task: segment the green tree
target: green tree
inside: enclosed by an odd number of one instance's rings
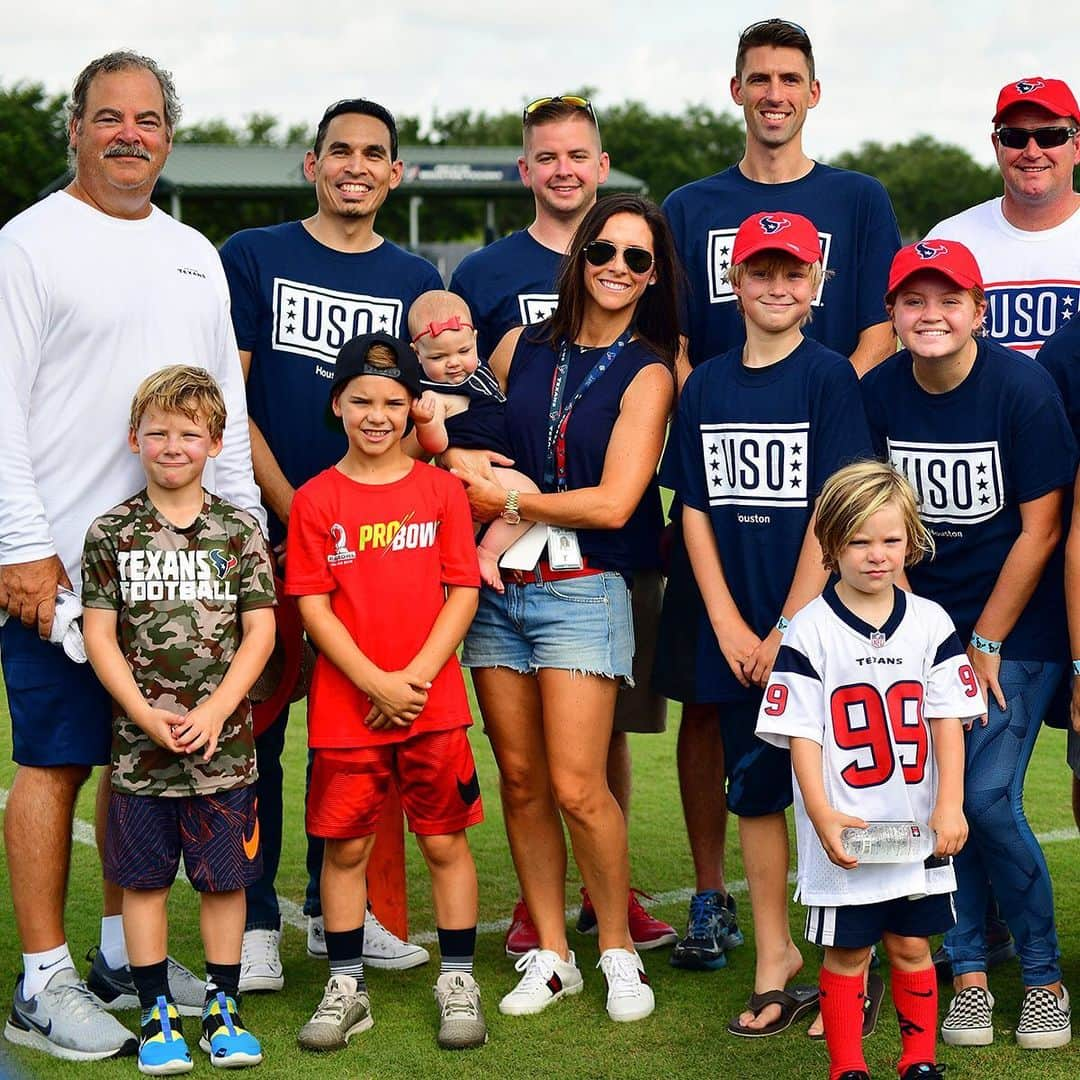
[[[42,85],[19,82],[8,88],[0,87],[0,224],[33,203],[41,190],[65,170],[67,142],[63,109],[65,95],[49,96]]]

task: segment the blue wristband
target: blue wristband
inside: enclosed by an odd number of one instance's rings
[[[790,620],[781,615],[774,627],[782,634],[786,631],[790,624]]]
[[[973,632],[970,643],[976,650],[989,655],[996,655],[1000,654],[1003,642],[990,640],[983,637],[977,633]]]
[[[1080,660],[1074,659],[1072,662],[1072,667],[1074,675],[1080,676]]]

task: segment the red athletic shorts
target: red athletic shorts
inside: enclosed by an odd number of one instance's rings
[[[306,829],[310,835],[330,839],[352,839],[374,834],[392,777],[397,786],[411,832],[423,835],[450,835],[483,821],[483,810],[475,764],[465,727],[443,731],[424,733],[400,742],[370,747],[315,750],[307,802]]]

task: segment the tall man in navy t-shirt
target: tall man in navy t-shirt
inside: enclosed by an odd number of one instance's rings
[[[450,287],[467,301],[478,333],[480,355],[486,359],[509,329],[546,320],[556,305],[555,283],[559,267],[579,223],[597,200],[597,189],[607,178],[610,160],[602,148],[596,116],[591,103],[582,97],[563,95],[535,99],[523,111],[523,151],[518,163],[521,179],[534,195],[535,217],[532,224],[466,257],[451,277]],[[632,780],[628,732],[663,731],[666,719],[666,702],[648,687],[663,588],[657,545],[645,542],[639,569],[634,576],[633,602],[636,648],[634,664],[636,687],[620,694],[608,759],[608,783],[625,815],[629,814]],[[675,941],[675,930],[646,913],[632,892],[629,919],[631,934],[638,949],[655,947]],[[509,955],[520,955],[540,944],[523,900],[518,902],[505,943]],[[657,532],[662,521],[658,491],[654,485],[645,496],[654,503]],[[591,905],[584,904],[579,929],[591,929],[594,925]]]
[[[739,344],[745,336],[735,297],[726,279],[734,236],[741,222],[756,211],[794,212],[810,218],[819,229],[826,276],[813,302],[813,319],[804,334],[849,357],[860,376],[895,349],[895,339],[882,304],[889,267],[900,241],[895,215],[883,186],[869,176],[816,163],[803,152],[802,131],[809,110],[817,106],[821,93],[809,37],[801,26],[774,17],[751,25],[740,36],[731,86],[732,99],[744,112],[747,145],[742,160],[725,170],[676,190],[663,202],[690,284],[686,324],[689,366],[694,366]],[[693,675],[684,662],[659,658],[654,685],[667,696],[685,702],[678,743],[679,779],[699,892],[711,905],[691,904],[691,912],[716,910],[711,918],[693,919],[688,936],[673,951],[672,963],[682,967],[719,967],[723,945],[731,939],[723,872],[726,811],[717,812],[716,793],[723,791],[724,772],[716,709],[696,696]],[[695,642],[666,642],[668,658],[694,656]],[[690,634],[699,621],[693,612],[677,622]],[[689,369],[680,370],[680,386]]]
[[[231,291],[233,321],[246,380],[255,476],[268,511],[272,544],[283,544],[295,489],[342,457],[348,444],[342,428],[326,423],[325,408],[337,354],[344,343],[359,334],[382,331],[407,339],[406,313],[416,296],[443,285],[433,265],[384,239],[374,231],[376,213],[403,176],[395,118],[382,106],[362,98],[331,104],[319,123],[313,148],[304,156],[303,173],[316,190],[317,212],[306,220],[236,233],[220,251]],[[281,758],[288,707],[257,740],[259,816],[266,870],[263,879],[249,889],[240,989],[277,990],[284,985],[279,950],[280,916],[274,885],[281,844]],[[427,951],[397,940],[368,916],[364,961],[373,966],[410,967],[427,960]],[[317,890],[322,846],[309,841],[308,871],[309,952],[325,952]]]

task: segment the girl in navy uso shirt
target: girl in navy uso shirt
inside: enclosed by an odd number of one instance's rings
[[[940,602],[955,623],[988,698],[989,711],[966,735],[965,810],[971,831],[968,844],[956,858],[958,924],[944,939],[954,972],[956,993],[941,1032],[950,1045],[982,1045],[992,1041],[992,998],[987,988],[984,918],[989,885],[1016,940],[1026,991],[1015,1036],[1022,1047],[1060,1046],[1070,1038],[1068,996],[1061,982],[1050,879],[1043,855],[1022,811],[1023,779],[1042,719],[1065,674],[1067,649],[1058,548],[1064,492],[1076,471],[1076,446],[1061,401],[1048,374],[1035,362],[972,334],[980,329],[987,309],[979,269],[969,250],[953,240],[928,240],[901,250],[893,263],[886,303],[905,349],[866,376],[861,385],[876,449],[909,478],[921,498],[921,515],[936,539],[937,557],[908,571],[912,590]]]

